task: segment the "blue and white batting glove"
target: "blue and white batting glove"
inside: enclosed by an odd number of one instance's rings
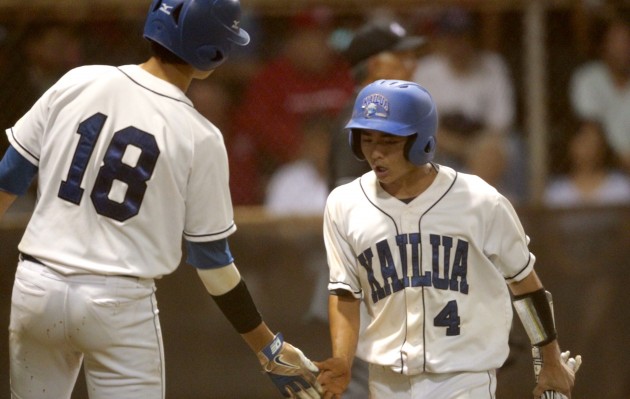
[[[303,353],[301,350],[284,341],[282,334],[278,333],[270,343],[257,354],[258,358],[263,369],[284,397],[288,398],[311,399],[318,399],[322,397],[323,391],[320,385],[316,380],[316,374],[319,370]]]

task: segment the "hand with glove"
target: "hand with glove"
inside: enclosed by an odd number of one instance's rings
[[[257,356],[263,369],[285,398],[314,399],[321,398],[322,392],[322,388],[316,380],[316,375],[318,368],[305,356],[301,350],[284,341],[282,334],[278,333],[271,342],[260,351]]]

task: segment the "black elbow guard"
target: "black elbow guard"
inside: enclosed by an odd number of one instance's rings
[[[250,294],[244,281],[242,279],[233,289],[222,295],[216,296],[212,295],[213,299],[223,313],[239,334],[243,334],[252,330],[262,323],[262,317],[257,308]]]

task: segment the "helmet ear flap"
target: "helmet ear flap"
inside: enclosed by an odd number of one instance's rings
[[[360,143],[361,135],[361,129],[349,129],[349,140],[352,151],[355,157],[359,160],[364,161],[365,159],[361,149],[361,141]]]
[[[432,160],[436,145],[436,140],[434,136],[428,137],[424,142],[420,142],[420,135],[416,134],[410,136],[405,148],[405,155],[409,161],[416,165],[422,165]]]
[[[413,159],[414,150],[413,152],[412,150],[412,146],[413,148],[416,144],[417,146],[418,134],[416,133],[412,135],[407,137],[404,148],[404,155],[407,160],[415,164],[415,159]]]
[[[436,146],[436,138],[433,136],[431,136],[427,141],[423,150],[424,154],[426,155],[434,153]]]
[[[202,60],[209,65],[210,65],[210,69],[214,69],[224,62],[227,58],[225,53],[220,47],[212,45],[204,45],[206,46],[201,46],[197,49],[196,53],[199,60]]]

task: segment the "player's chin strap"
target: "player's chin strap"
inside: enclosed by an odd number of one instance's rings
[[[557,338],[557,330],[556,332],[553,310],[551,306],[551,294],[543,288],[526,294],[515,296],[513,302],[514,307],[533,346],[538,347],[543,346],[551,342]]]

